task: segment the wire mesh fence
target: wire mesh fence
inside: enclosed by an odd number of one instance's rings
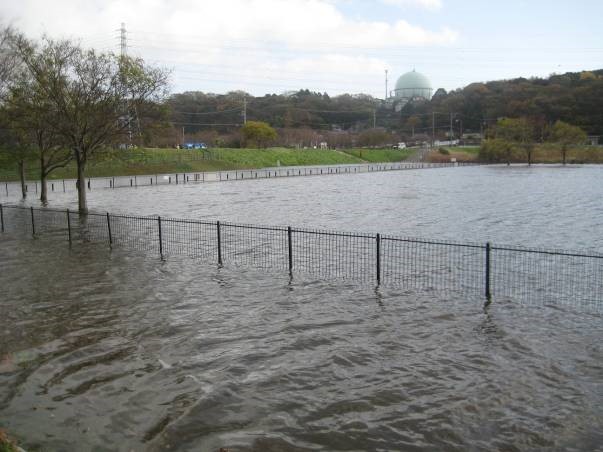
[[[349,279],[365,284],[380,284],[411,290],[443,290],[496,298],[555,300],[568,300],[576,302],[603,302],[603,254],[461,242],[408,238],[390,235],[350,233],[312,229],[241,224],[169,218],[90,213],[85,215],[67,210],[45,209],[0,204],[0,222],[3,233],[39,236],[50,235],[74,242],[99,242],[162,256],[182,255],[222,265],[231,264],[313,275],[327,279]]]
[[[86,186],[88,190],[142,187],[143,186],[155,186],[176,185],[211,182],[236,181],[240,180],[329,175],[350,174],[450,167],[459,166],[474,166],[479,164],[472,162],[438,163],[416,162],[394,162],[390,163],[360,164],[350,164],[326,166],[284,167],[243,170],[234,170],[207,172],[192,172],[123,176],[99,177],[86,178]],[[52,179],[47,182],[48,193],[61,192],[72,192],[77,190],[77,181],[73,179]],[[18,196],[21,192],[21,186],[19,182],[3,181],[0,186],[0,197]],[[37,194],[40,189],[40,181],[25,181],[25,191],[31,194]]]

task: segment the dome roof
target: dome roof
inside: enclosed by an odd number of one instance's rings
[[[428,78],[422,74],[414,70],[401,75],[398,79],[395,86],[395,96],[407,98],[422,97],[427,99],[431,97],[432,86]]]
[[[424,75],[413,70],[402,75],[398,78],[396,84],[395,89],[404,89],[423,88],[432,89],[431,84],[428,78]]]

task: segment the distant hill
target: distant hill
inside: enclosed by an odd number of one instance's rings
[[[463,122],[463,127],[467,130],[479,131],[484,122],[489,123],[501,117],[512,117],[527,116],[547,123],[560,120],[580,126],[589,134],[603,135],[603,70],[599,70],[551,75],[547,78],[520,78],[482,83],[473,83],[463,88],[446,93],[442,92],[437,93],[428,104],[408,106],[402,114],[426,114],[433,111],[456,114]],[[445,118],[440,119],[445,123]]]
[[[401,112],[396,113],[381,100],[367,95],[341,95],[331,97],[327,94],[302,90],[279,95],[275,94],[257,97],[238,91],[221,95],[199,92],[190,92],[175,94],[169,99],[170,115],[175,129],[186,128],[187,133],[211,130],[224,133],[237,129],[243,120],[243,103],[246,98],[246,114],[249,119],[265,121],[278,128],[311,128],[317,130],[339,130],[359,132],[377,125],[401,134],[418,133],[431,134],[433,113],[435,117],[436,132],[442,135],[449,129],[452,114],[453,128],[476,132],[503,117],[529,116],[544,123],[553,122],[559,119],[579,126],[591,135],[603,135],[603,69],[597,70],[552,75],[547,78],[521,78],[470,84],[466,87],[449,92],[441,89],[436,91],[431,101],[407,105]]]

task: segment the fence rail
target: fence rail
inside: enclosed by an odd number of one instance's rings
[[[45,209],[0,204],[0,226],[3,233],[59,237],[70,242],[106,242],[110,247],[118,246],[152,253],[160,256],[183,255],[222,265],[234,264],[293,273],[311,274],[328,279],[350,279],[365,284],[380,284],[414,290],[448,290],[493,298],[521,298],[586,302],[603,302],[603,254],[497,245],[489,243],[453,242],[377,234],[356,233],[288,227],[241,224],[217,221],[137,216],[92,212],[85,215],[67,210]]]
[[[219,182],[243,180],[326,175],[353,174],[373,172],[396,171],[416,169],[441,168],[455,166],[474,166],[479,164],[470,162],[444,163],[409,162],[390,163],[320,166],[290,167],[284,167],[257,169],[208,172],[189,172],[162,174],[86,178],[86,185],[88,190],[101,189],[130,188],[143,186],[176,185],[212,182]],[[77,191],[76,179],[48,179],[47,183],[48,193]],[[0,196],[21,195],[21,186],[19,182],[3,181],[1,187]],[[39,181],[30,181],[25,182],[25,192],[36,194],[41,190]]]

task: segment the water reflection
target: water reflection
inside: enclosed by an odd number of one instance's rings
[[[330,176],[237,181],[237,182],[144,187],[93,191],[89,195],[90,207],[101,212],[105,211],[204,219],[217,219],[241,223],[287,225],[392,234],[453,240],[506,243],[548,248],[586,249],[603,251],[603,236],[596,232],[603,229],[602,179],[603,165],[548,166],[538,165],[531,166],[497,166],[452,168]],[[74,194],[53,192],[50,199],[51,206],[77,208]]]

